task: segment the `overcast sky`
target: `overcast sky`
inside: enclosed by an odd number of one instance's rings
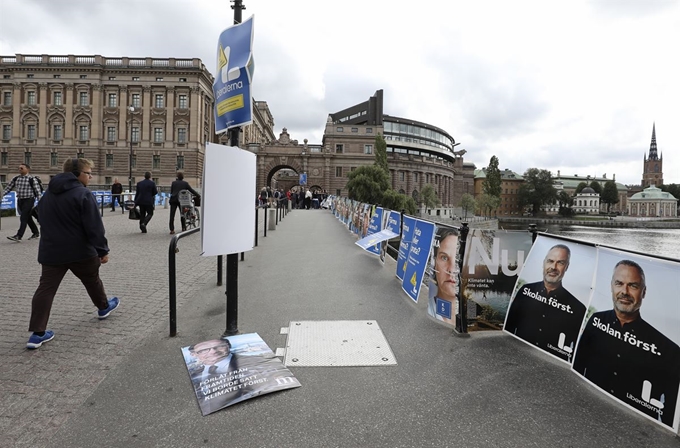
[[[496,154],[502,167],[521,173],[532,167],[544,168],[556,173],[603,176],[628,184],[640,184],[643,158],[648,150],[655,121],[658,150],[663,154],[665,183],[680,183],[680,0],[565,0],[561,1],[489,0],[346,0],[339,2],[316,0],[244,0],[243,19],[255,15],[253,98],[267,102],[275,120],[275,135],[286,126],[292,138],[320,144],[327,115],[368,99],[377,89],[384,89],[384,113],[430,123],[449,132],[467,153],[465,159],[482,168]],[[127,56],[144,57],[199,57],[214,75],[216,44],[220,32],[234,21],[229,0],[0,0],[0,55],[26,54]]]

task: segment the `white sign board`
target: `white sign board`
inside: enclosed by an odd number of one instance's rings
[[[255,224],[256,158],[255,154],[239,148],[208,143],[205,151],[202,208],[203,215],[202,228],[202,255],[211,256],[238,253],[252,250],[254,246]]]

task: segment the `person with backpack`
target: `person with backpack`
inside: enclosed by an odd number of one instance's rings
[[[27,226],[31,228],[32,234],[28,239],[38,239],[40,236],[39,230],[33,219],[32,211],[36,200],[40,199],[41,195],[41,183],[30,175],[30,165],[26,164],[19,164],[19,175],[15,176],[7,185],[0,198],[5,196],[9,191],[15,190],[17,194],[17,208],[20,214],[20,225],[16,234],[12,236],[6,237],[10,240],[17,242],[21,241]]]

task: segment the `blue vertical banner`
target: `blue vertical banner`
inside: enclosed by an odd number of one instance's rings
[[[399,251],[397,260],[396,275],[400,280],[403,280],[406,269],[408,255],[415,225],[415,218],[404,216],[403,223],[403,231],[399,247]]]
[[[302,185],[307,185],[307,175],[306,173],[302,173],[300,174],[299,175],[299,184]]]
[[[400,232],[401,224],[401,214],[395,211],[383,212],[383,220],[384,222],[383,229],[394,233],[398,236]],[[381,262],[385,263],[387,253],[388,241],[386,240],[381,242],[380,258]]]
[[[382,231],[383,213],[383,207],[376,207],[374,212],[369,223],[367,232],[367,236]],[[376,255],[380,255],[380,244],[377,244],[368,248],[367,247],[367,251]]]
[[[414,302],[418,302],[418,297],[423,281],[429,258],[429,254],[432,246],[435,229],[435,224],[427,221],[416,220],[414,226],[411,240],[406,261],[405,269],[402,281],[402,288],[406,293]]]
[[[252,106],[251,87],[254,68],[254,61],[252,52],[253,42],[253,16],[242,23],[226,28],[219,36],[217,52],[217,72],[213,86],[213,91],[215,99],[215,132],[219,134],[226,131],[230,128],[252,123]]]

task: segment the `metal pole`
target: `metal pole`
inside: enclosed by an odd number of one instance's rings
[[[134,112],[134,107],[130,106],[129,110],[130,114],[130,141],[129,164],[129,176],[128,180],[129,182],[129,187],[128,192],[132,193],[132,166],[133,144],[133,131],[132,112]]]
[[[223,270],[222,266],[223,262],[223,255],[219,255],[217,261],[217,286],[221,286],[223,283]]]
[[[264,213],[264,235],[262,236],[266,237],[267,235],[267,223],[268,217],[267,219],[268,211],[268,205],[265,205],[264,208],[265,212]]]
[[[461,324],[458,330],[460,334],[468,334],[467,308],[467,304],[461,293],[459,293],[459,311],[460,319],[456,321]],[[463,260],[465,252],[466,241],[469,231],[468,223],[464,222],[460,231],[459,262],[459,272],[462,272]]]
[[[259,228],[258,230],[259,224],[259,207],[255,207],[255,233],[254,246],[257,247],[258,245],[258,238]]]
[[[233,335],[238,333],[238,328],[237,324],[238,316],[238,253],[227,254],[226,281],[226,329],[223,336]],[[246,8],[242,4],[242,0],[232,0],[234,4],[232,8],[234,11],[234,24],[240,24],[242,20],[242,16],[241,11]],[[238,126],[230,129],[230,146],[235,147],[239,147],[239,136],[241,128]]]

